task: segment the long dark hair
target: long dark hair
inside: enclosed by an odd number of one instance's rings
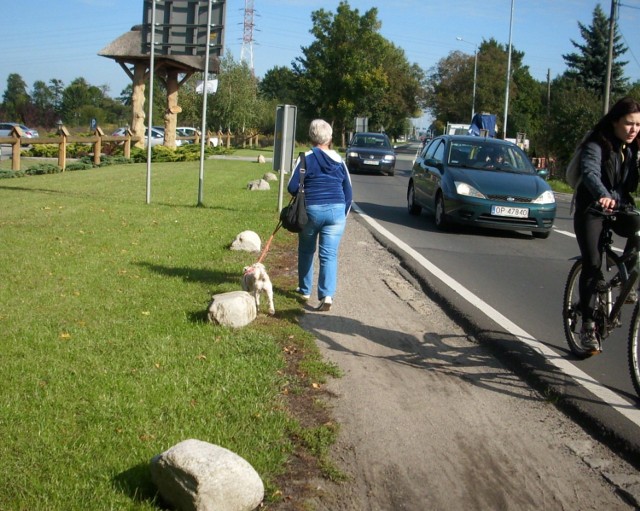
[[[614,104],[610,109],[598,122],[594,127],[585,142],[595,141],[605,150],[609,152],[613,150],[612,141],[616,139],[613,124],[625,116],[634,113],[640,113],[640,103],[630,97],[625,97]],[[637,154],[640,142],[637,136],[631,144],[629,144],[634,155]]]

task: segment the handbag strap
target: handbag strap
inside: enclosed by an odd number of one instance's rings
[[[304,152],[300,152],[299,155],[299,189],[303,189],[304,187],[304,182],[306,171],[306,157]]]

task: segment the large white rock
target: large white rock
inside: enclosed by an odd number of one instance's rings
[[[272,172],[268,172],[264,174],[262,179],[268,182],[277,181],[278,181],[278,178],[276,174]]]
[[[253,231],[248,230],[242,232],[238,234],[234,240],[231,245],[231,250],[245,251],[256,252],[260,252],[261,248],[261,240],[259,235]]]
[[[181,511],[250,511],[255,509],[264,499],[264,486],[257,472],[246,460],[229,450],[219,446],[195,439],[190,439],[181,442],[153,458],[150,466],[152,478],[164,500],[171,504]]]
[[[208,317],[210,322],[224,326],[235,328],[243,327],[255,320],[257,316],[257,310],[254,297],[246,291],[235,291],[213,295],[208,310]]]
[[[256,180],[250,181],[247,186],[247,189],[251,191],[263,191],[270,190],[270,186],[268,182],[266,180],[262,179],[258,179]]]

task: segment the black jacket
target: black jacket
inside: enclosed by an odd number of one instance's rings
[[[611,142],[613,149],[604,148],[598,143],[594,141],[587,142],[582,149],[580,163],[582,175],[582,179],[576,191],[576,212],[583,212],[594,202],[603,197],[609,197],[622,204],[634,203],[631,193],[635,191],[638,185],[639,179],[637,156],[637,149],[629,147],[621,148],[621,142],[617,139]],[[624,152],[624,161],[620,152]]]

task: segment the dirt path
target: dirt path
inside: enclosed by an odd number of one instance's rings
[[[603,510],[632,509],[633,495],[640,495],[640,477],[638,472],[588,435],[476,343],[423,294],[402,277],[397,259],[375,241],[365,227],[351,216],[340,252],[340,279],[333,309],[328,313],[309,312],[301,319],[302,326],[316,335],[323,354],[343,370],[344,376],[328,383],[328,391],[335,395],[328,403],[341,427],[339,440],[333,451],[335,463],[353,479],[341,485],[318,480],[319,497],[307,505],[316,510],[520,510],[524,509]]]

